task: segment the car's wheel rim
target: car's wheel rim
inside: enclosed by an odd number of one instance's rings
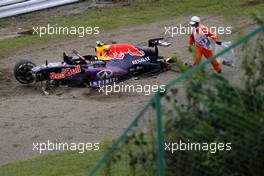
[[[34,81],[33,74],[32,76],[31,69],[35,66],[28,64],[25,65],[17,69],[16,73],[16,77],[20,82],[25,83],[30,83]]]

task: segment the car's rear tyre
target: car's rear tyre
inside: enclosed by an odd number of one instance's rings
[[[36,66],[37,65],[32,62],[27,60],[19,60],[21,61],[17,62],[14,68],[13,73],[14,71],[14,75],[16,79],[16,80],[23,84],[29,84],[33,82],[35,81],[33,80],[35,80],[33,75],[32,74],[32,68]]]

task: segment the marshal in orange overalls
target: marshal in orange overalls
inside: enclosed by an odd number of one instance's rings
[[[193,65],[194,66],[198,65],[201,60],[202,56],[204,55],[206,58],[207,59],[213,56],[212,48],[211,43],[209,39],[209,37],[213,39],[214,41],[218,41],[218,36],[215,34],[210,32],[208,28],[206,26],[200,25],[196,28],[193,28],[192,30],[192,34],[190,35],[189,42],[189,47],[193,47],[191,46],[195,45],[195,55]],[[214,68],[215,71],[219,73],[221,72],[221,66],[218,62],[217,60],[213,60],[211,63]]]

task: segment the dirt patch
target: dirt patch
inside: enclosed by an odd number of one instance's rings
[[[168,36],[164,36],[164,26],[175,26],[178,24],[184,24],[188,21],[190,17],[182,17],[173,20],[157,22],[149,24],[126,28],[115,30],[101,35],[88,38],[72,38],[68,40],[60,41],[53,41],[28,48],[24,48],[8,54],[0,60],[0,119],[0,149],[0,163],[5,163],[11,161],[28,158],[39,155],[39,153],[32,151],[32,142],[42,142],[59,140],[65,142],[98,142],[105,138],[115,138],[127,127],[129,123],[139,111],[143,105],[150,97],[143,94],[128,93],[112,94],[108,96],[99,93],[95,90],[87,88],[64,88],[58,89],[53,95],[45,96],[41,93],[40,89],[33,85],[29,86],[24,86],[17,83],[13,77],[12,70],[15,63],[21,59],[29,59],[37,64],[44,63],[47,58],[50,61],[57,61],[62,59],[62,52],[65,51],[69,53],[73,48],[78,49],[82,53],[93,53],[94,49],[95,41],[100,40],[132,43],[141,46],[146,46],[148,39],[163,36],[173,45],[167,48],[161,48],[161,55],[168,56],[174,54],[184,61],[192,62],[192,55],[187,52],[187,47],[188,35],[182,35],[172,38]],[[127,83],[132,84],[165,84],[180,75],[171,71],[160,74],[158,77],[153,77],[137,80],[128,80]],[[213,25],[232,26],[231,22],[227,22],[221,17],[211,17],[202,21],[208,26]],[[238,70],[223,67],[223,75],[228,77]],[[232,35],[230,36],[221,36],[222,40],[232,40],[236,37]],[[212,71],[212,67],[208,66],[207,70]]]
[[[248,2],[246,2],[240,6],[243,6],[241,7],[254,6],[259,5],[264,3],[262,0],[252,0]]]

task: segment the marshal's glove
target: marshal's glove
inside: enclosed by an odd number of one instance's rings
[[[216,41],[217,46],[218,45],[222,45],[222,42],[218,41]]]
[[[188,49],[189,52],[192,52],[192,46],[189,46]]]

